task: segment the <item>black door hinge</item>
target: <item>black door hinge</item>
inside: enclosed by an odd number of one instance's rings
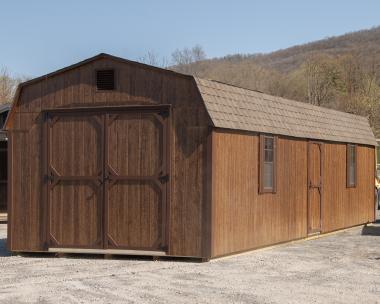
[[[169,181],[169,175],[167,174],[165,175],[161,175],[159,178],[159,179],[161,183],[165,183]]]

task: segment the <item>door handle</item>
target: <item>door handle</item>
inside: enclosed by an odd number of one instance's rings
[[[309,183],[309,188],[321,188],[322,184],[321,182],[318,184],[312,184],[311,180]]]

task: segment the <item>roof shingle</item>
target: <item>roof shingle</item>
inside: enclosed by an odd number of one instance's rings
[[[351,114],[273,96],[258,92],[233,86],[210,80],[203,79],[195,77],[195,80],[211,118],[215,126],[223,128],[244,130],[297,137],[342,142],[372,145],[377,145],[376,140],[366,117]]]

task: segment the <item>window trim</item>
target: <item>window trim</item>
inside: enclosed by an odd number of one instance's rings
[[[259,192],[260,194],[269,193],[276,193],[277,189],[277,136],[273,135],[268,135],[260,134],[259,139]],[[271,188],[264,188],[264,160],[265,150],[264,152],[265,144],[265,138],[273,138],[273,187]]]
[[[358,169],[357,160],[357,145],[355,144],[347,144],[346,147],[346,187],[349,188],[355,188],[357,184],[357,167]],[[349,160],[350,162],[349,151],[349,147],[353,147],[354,149],[355,162],[354,165],[354,182],[352,183],[350,183],[349,176],[349,171],[350,165]]]

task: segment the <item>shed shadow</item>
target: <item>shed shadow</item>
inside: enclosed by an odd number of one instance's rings
[[[380,236],[380,226],[364,226],[362,229],[362,235],[369,235],[376,236]]]
[[[0,257],[7,257],[12,255],[7,249],[6,243],[7,239],[6,238],[2,238],[1,240],[0,238]]]

